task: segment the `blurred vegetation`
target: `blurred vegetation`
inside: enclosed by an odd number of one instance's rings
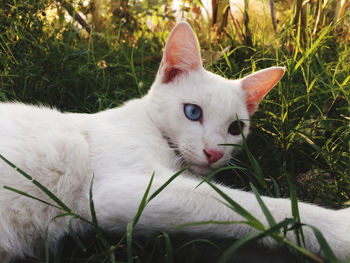
[[[350,195],[349,156],[350,137],[349,120],[350,67],[349,32],[350,20],[348,0],[273,1],[245,0],[236,5],[227,1],[212,1],[215,5],[211,8],[205,8],[200,0],[193,1],[183,0],[176,9],[174,1],[140,0],[78,0],[74,1],[56,0],[2,0],[0,4],[0,100],[50,105],[64,111],[83,112],[94,112],[117,106],[129,99],[144,95],[152,83],[160,62],[163,48],[169,32],[179,19],[185,19],[194,27],[201,45],[204,67],[227,78],[238,78],[256,70],[275,65],[285,66],[287,71],[282,81],[265,99],[252,120],[252,131],[247,144],[252,154],[259,164],[258,168],[252,166],[250,153],[244,150],[234,158],[233,163],[249,168],[250,172],[231,171],[220,174],[217,179],[239,188],[250,189],[249,182],[253,182],[262,194],[285,197],[293,194],[292,182],[299,199],[336,208],[349,206]],[[258,169],[263,176],[263,184],[256,174]]]

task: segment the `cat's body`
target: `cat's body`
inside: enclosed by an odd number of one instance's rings
[[[173,32],[168,42],[158,75],[149,93],[143,98],[130,101],[121,107],[94,114],[82,114],[62,113],[51,109],[14,103],[0,103],[0,154],[42,183],[54,193],[75,212],[90,219],[89,196],[90,182],[94,174],[93,196],[99,223],[107,232],[122,232],[133,218],[153,173],[155,174],[151,192],[158,188],[176,172],[187,164],[191,164],[191,170],[178,177],[147,205],[136,227],[136,231],[144,233],[160,230],[173,231],[173,227],[183,223],[207,220],[243,220],[240,216],[216,200],[219,196],[209,185],[203,184],[197,188],[199,181],[192,175],[206,173],[225,164],[230,158],[233,148],[218,144],[240,144],[242,140],[240,128],[247,137],[249,128],[249,117],[255,110],[259,102],[283,75],[283,68],[272,68],[251,75],[241,80],[226,80],[204,70],[201,66],[197,43],[191,30],[186,23],[181,23]],[[61,211],[5,189],[0,189],[0,257],[6,260],[19,256],[37,254],[41,248],[46,226]],[[350,210],[335,211],[311,205],[300,203],[301,222],[317,226],[321,230],[339,258],[343,259],[350,254]],[[44,193],[4,162],[0,160],[0,184],[15,188],[39,198],[50,201]],[[239,238],[251,230],[246,224],[227,225],[205,225],[177,230],[197,234]],[[218,186],[233,199],[267,225],[265,217],[253,194]],[[290,201],[285,199],[263,198],[278,222],[291,215]],[[57,242],[68,230],[67,226],[70,218],[61,218],[51,222],[49,230],[51,248],[55,248]],[[310,229],[305,228],[306,247],[317,254],[320,246]],[[87,231],[88,225],[76,219],[72,225],[79,231]],[[266,244],[272,243],[265,239]]]

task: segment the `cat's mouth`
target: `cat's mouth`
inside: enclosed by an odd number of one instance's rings
[[[214,170],[209,164],[207,165],[203,165],[191,164],[190,168],[189,168],[193,173],[197,174],[206,175],[213,171]]]
[[[166,140],[169,146],[174,152],[177,157],[177,161],[179,166],[181,166],[178,168],[183,168],[187,166],[189,166],[189,170],[194,173],[197,174],[201,174],[205,175],[211,172],[211,171],[215,169],[208,163],[197,163],[189,162],[180,151],[177,144],[169,137],[163,134],[164,139]]]

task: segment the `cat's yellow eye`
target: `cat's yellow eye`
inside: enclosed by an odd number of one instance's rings
[[[237,121],[232,122],[229,127],[228,132],[232,135],[237,135],[241,134],[241,130],[242,132],[245,124],[244,123],[244,122],[236,120]]]

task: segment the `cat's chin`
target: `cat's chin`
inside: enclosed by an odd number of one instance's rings
[[[195,174],[202,175],[206,175],[213,171],[214,169],[208,165],[201,165],[191,164],[190,168],[188,169]]]

